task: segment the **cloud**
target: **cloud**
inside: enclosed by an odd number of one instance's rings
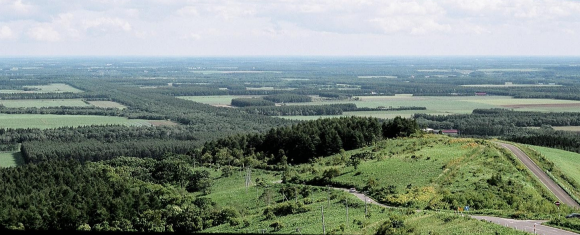
[[[132,30],[132,25],[128,22],[124,20],[119,18],[114,18],[103,17],[95,19],[86,20],[82,23],[84,30],[92,34],[105,34],[115,32],[127,32]]]
[[[12,29],[7,26],[2,26],[0,29],[0,39],[10,39],[14,37],[14,33],[13,33]]]
[[[60,34],[51,27],[37,27],[30,29],[28,32],[28,36],[33,39],[39,41],[52,42],[56,42],[61,40],[61,38]]]
[[[181,39],[188,40],[200,40],[202,38],[200,34],[192,33],[185,35],[181,37]]]

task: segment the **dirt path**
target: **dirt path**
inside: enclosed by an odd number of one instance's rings
[[[522,151],[518,148],[510,144],[495,142],[497,144],[509,150],[516,155],[521,162],[548,188],[558,199],[560,202],[565,204],[574,208],[580,208],[580,205],[574,200],[556,183],[542,170]]]

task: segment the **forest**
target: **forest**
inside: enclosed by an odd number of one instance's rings
[[[0,169],[0,229],[27,230],[182,232],[218,231],[223,228],[256,226],[245,216],[253,213],[266,221],[273,231],[280,231],[284,217],[313,211],[308,206],[333,200],[340,204],[343,196],[309,188],[333,183],[337,186],[354,186],[336,179],[351,169],[362,177],[365,164],[380,160],[377,151],[385,151],[385,156],[401,158],[403,162],[436,162],[409,150],[420,151],[414,141],[423,141],[422,128],[458,129],[461,137],[491,138],[580,152],[580,133],[556,130],[552,127],[580,126],[580,111],[575,102],[580,99],[580,71],[575,58],[314,58],[132,58],[131,64],[123,58],[31,59],[13,60],[0,57],[0,157],[0,164],[19,157],[23,162]],[[370,176],[364,179],[371,196],[391,205],[406,207],[421,206],[427,210],[448,210],[457,205],[469,203],[492,214],[510,213],[522,216],[537,216],[530,212],[535,208],[546,214],[553,213],[545,192],[538,192],[529,203],[513,199],[524,191],[511,190],[515,186],[528,185],[526,175],[511,178],[474,171],[466,174],[481,177],[480,181],[469,186],[481,190],[481,194],[457,193],[444,188],[468,176],[454,171],[460,160],[436,168],[449,169],[454,175],[431,181],[442,185],[433,191],[439,196],[432,204],[407,204],[404,197],[421,190],[410,184],[408,188],[375,184]],[[8,124],[27,121],[8,119],[17,115],[40,115],[39,122],[48,122],[48,114],[57,116],[84,115],[119,117],[125,120],[147,120],[151,126],[135,126],[118,124],[71,126],[66,123],[54,128],[12,128]],[[269,202],[255,209],[234,208],[215,191],[230,187],[226,182],[244,171],[263,172],[261,176],[249,180],[261,193],[252,194],[252,200]],[[433,110],[432,97],[450,98],[457,103],[457,112]],[[483,152],[482,156],[501,160],[502,167],[515,175],[523,174],[506,155]],[[58,102],[76,100],[85,106],[46,105],[41,102]],[[94,106],[91,101],[110,101],[120,107]],[[382,212],[377,212],[368,218],[378,227]],[[210,104],[183,99],[184,96],[207,99]],[[274,181],[282,177],[283,183],[275,186],[264,179]],[[270,198],[279,195],[275,206],[269,206]],[[28,70],[12,70],[13,67],[39,67]],[[352,202],[353,210],[363,208],[362,204]],[[398,145],[378,148],[392,140]],[[453,144],[436,142],[432,145],[445,146]],[[475,141],[466,147],[485,144]],[[294,196],[294,203],[284,198]],[[291,117],[312,118],[306,121]],[[172,125],[157,125],[162,121]]]

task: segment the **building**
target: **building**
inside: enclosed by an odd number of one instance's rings
[[[485,96],[488,94],[484,92],[476,92],[475,95],[480,96]]]
[[[445,130],[441,130],[442,134],[451,135],[458,135],[459,133],[459,131],[455,129],[449,129]]]

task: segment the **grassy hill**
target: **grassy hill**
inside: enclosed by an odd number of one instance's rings
[[[555,199],[512,154],[488,141],[465,138],[461,139],[436,136],[428,136],[420,138],[411,138],[387,140],[377,143],[373,146],[346,152],[325,158],[320,158],[312,163],[294,166],[285,172],[285,178],[288,182],[324,185],[329,184],[348,188],[354,187],[361,191],[366,191],[376,199],[389,205],[423,209],[437,209],[450,210],[460,207],[468,206],[482,213],[509,215],[515,218],[545,218],[548,214],[555,213],[557,209],[552,203]],[[357,165],[352,163],[356,155],[363,160]]]
[[[321,213],[323,207],[326,234],[374,234],[383,224],[392,225],[393,221],[398,221],[403,225],[395,230],[402,233],[433,234],[468,234],[472,233],[485,234],[525,234],[522,232],[488,223],[447,212],[424,211],[420,212],[410,209],[385,208],[375,205],[367,204],[368,216],[365,218],[365,206],[363,201],[344,191],[300,184],[290,184],[276,183],[280,178],[279,172],[256,170],[252,170],[252,177],[256,178],[249,187],[245,187],[245,172],[237,171],[229,177],[223,177],[218,173],[213,173],[214,181],[211,194],[205,195],[195,192],[196,196],[209,198],[221,208],[231,208],[239,213],[238,219],[232,223],[217,226],[201,231],[211,233],[215,232],[226,233],[259,233],[263,230],[267,233],[298,234],[322,234],[322,218]],[[348,203],[348,222],[346,216],[346,203]],[[269,210],[274,213],[268,215]],[[255,180],[261,183],[256,184]]]

